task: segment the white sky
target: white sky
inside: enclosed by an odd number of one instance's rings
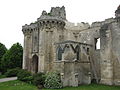
[[[12,44],[16,43],[17,42],[21,43],[23,46],[23,34],[21,30],[22,30],[22,25],[26,24],[30,24],[32,22],[36,21],[39,16],[40,16],[42,11],[45,10],[48,12],[50,11],[51,7],[59,6],[63,6],[64,5],[66,9],[67,20],[71,22],[77,23],[78,22],[88,22],[90,23],[96,21],[102,21],[107,18],[114,17],[114,13],[120,3],[120,0],[0,0],[0,42],[6,45],[7,48],[10,48]]]

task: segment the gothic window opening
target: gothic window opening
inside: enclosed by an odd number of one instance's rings
[[[95,50],[101,49],[100,48],[100,38],[95,38]]]
[[[79,56],[80,52],[80,48],[79,45],[76,45],[75,49],[71,43],[70,45],[73,50],[75,54],[76,52],[76,59],[79,60],[80,59]]]
[[[76,50],[77,60],[79,60],[79,55],[80,49],[78,44],[75,49]]]

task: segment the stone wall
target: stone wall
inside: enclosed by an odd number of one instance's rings
[[[114,80],[113,84],[118,85],[120,85],[120,57],[119,52],[120,54],[120,47],[119,49],[120,43],[120,23],[119,22],[115,22],[111,24],[111,29],[112,43],[112,55],[113,69],[113,80]]]
[[[110,85],[120,85],[120,72],[119,74],[120,67],[119,67],[120,65],[119,60],[120,62],[119,55],[120,52],[119,47],[119,39],[120,41],[119,34],[120,31],[119,22],[114,21],[113,23],[107,24],[103,26],[100,32],[101,36],[101,83],[102,83]]]
[[[82,22],[75,25],[75,24],[68,21],[67,22],[65,8],[64,6],[62,7],[52,7],[50,12],[43,11],[41,16],[38,18],[36,22],[32,23],[29,25],[23,25],[22,29],[24,36],[24,41],[23,62],[23,69],[28,69],[26,70],[33,72],[31,73],[44,72],[51,72],[56,71],[60,72],[62,81],[64,86],[77,86],[80,84],[90,84],[93,79],[95,79],[98,84],[100,80],[101,84],[114,85],[120,85],[120,50],[119,45],[120,47],[120,23],[119,10],[116,10],[116,18],[110,18],[103,20],[105,21],[98,22],[94,22],[90,25],[87,23]],[[100,50],[96,50],[96,43],[98,38],[100,38]]]

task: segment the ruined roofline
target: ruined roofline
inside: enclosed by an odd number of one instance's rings
[[[66,26],[64,27],[68,30],[85,30],[93,28],[100,27],[105,24],[111,23],[115,21],[115,18],[112,17],[112,18],[105,19],[104,21],[98,21],[94,22],[90,25],[89,23],[81,22],[82,23],[77,23],[77,25],[74,24],[76,23],[73,23],[66,21]]]
[[[22,30],[23,34],[26,34],[24,35],[29,34],[34,30],[38,30],[37,22],[34,23],[29,24],[31,25],[24,24],[26,25],[22,26]]]
[[[49,13],[48,13],[45,11],[42,12],[42,15],[38,18],[36,22],[29,25],[25,24],[27,25],[22,26],[22,29],[33,29],[38,27],[37,23],[38,25],[39,23],[38,22],[43,21],[47,22],[48,21],[52,22],[50,21],[54,20],[52,21],[64,22],[69,22],[66,20],[66,16],[65,7],[63,6],[61,7],[51,7],[51,9]],[[100,27],[105,24],[108,23],[115,21],[114,20],[114,18],[109,18],[107,19],[103,20],[105,21],[98,21],[94,22],[90,25],[89,23],[83,23],[85,22],[78,23],[76,26],[74,23],[70,23],[70,25],[65,25],[66,30],[67,29],[74,30],[84,30],[96,27]],[[65,15],[62,16],[60,16],[62,15],[57,12],[60,12]],[[68,23],[64,23],[66,24]]]
[[[77,25],[74,24],[76,23],[70,23],[72,22],[65,21],[65,27],[65,29],[70,30],[85,30],[97,27],[101,27],[102,25],[110,23],[115,21],[115,18],[110,18],[106,19],[103,21],[101,21],[97,22],[99,21],[93,22],[90,26],[89,23],[81,22],[82,23],[77,23]],[[58,22],[56,21],[60,22],[64,22],[64,21],[60,20],[53,19],[49,18],[51,19],[46,19],[34,22],[34,23],[29,24],[31,25],[24,24],[26,25],[22,26],[23,31],[25,29],[30,29],[28,30],[38,28],[38,24],[39,22],[43,22],[43,20],[46,24],[48,21],[50,22],[54,21]]]
[[[61,7],[51,7],[51,8],[50,12],[45,12],[47,11],[43,10],[41,15],[37,20],[51,19],[62,20],[66,20],[66,14],[65,7],[63,6]]]
[[[33,22],[35,23],[31,23],[30,25],[24,24],[26,25],[22,26],[22,29],[34,29],[38,27],[37,24],[37,22]]]

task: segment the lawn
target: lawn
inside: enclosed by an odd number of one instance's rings
[[[36,86],[29,84],[16,80],[12,81],[4,82],[0,83],[0,90],[38,90]],[[78,87],[66,87],[62,89],[41,89],[44,90],[120,90],[120,86],[110,86],[102,85],[92,84],[90,85],[82,85]]]
[[[68,87],[61,89],[53,89],[56,90],[120,90],[120,86],[110,86],[102,85],[92,84],[90,85],[82,85],[78,87]],[[54,90],[52,89],[43,89],[46,90]]]
[[[0,83],[0,90],[38,90],[37,87],[34,86],[30,84],[25,83],[17,80],[12,81],[4,82]]]

